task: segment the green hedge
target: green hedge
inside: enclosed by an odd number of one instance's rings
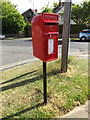
[[[77,34],[84,29],[87,29],[87,26],[83,24],[78,24],[74,25],[71,25],[71,28],[70,33],[73,34]]]
[[[90,30],[90,26],[87,27],[86,25],[82,24],[73,24],[75,25],[71,25],[70,29],[70,33],[73,34],[77,34],[84,29],[85,29],[89,28]],[[63,29],[63,25],[59,25],[59,33],[62,34]],[[30,30],[31,32],[31,25],[30,23],[27,27],[27,31],[29,31]]]
[[[28,22],[27,21],[25,28],[24,29],[25,37],[30,37],[31,35],[31,24]]]
[[[84,29],[90,28],[90,26],[87,27],[86,25],[82,24],[73,24],[75,25],[71,25],[70,32],[72,34],[77,34]],[[59,25],[59,33],[61,34],[63,30],[63,25]]]

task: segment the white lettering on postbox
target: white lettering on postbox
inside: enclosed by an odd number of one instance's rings
[[[49,20],[54,21],[52,20],[57,21],[57,16],[44,15],[44,20]]]

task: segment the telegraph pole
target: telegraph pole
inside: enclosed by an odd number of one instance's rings
[[[70,26],[71,12],[71,6],[72,2],[71,1],[73,0],[65,0],[65,4],[64,15],[63,31],[62,38],[62,50],[61,63],[61,71],[63,72],[67,72],[68,62],[68,56],[69,42],[70,30]]]

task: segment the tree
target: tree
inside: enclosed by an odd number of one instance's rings
[[[43,11],[40,13],[53,13],[53,9],[59,5],[57,2],[55,2],[52,4],[54,5],[49,7],[49,1],[47,5],[45,5],[41,10]]]
[[[10,4],[12,3],[8,1],[7,2],[3,2],[1,3],[2,5],[2,32],[3,34],[10,33],[10,34],[14,33],[15,34],[19,32],[19,31],[23,31],[25,26],[24,18],[23,17],[17,10],[15,5],[14,4]]]
[[[54,2],[53,5],[54,9],[55,8],[59,5],[57,2]]]
[[[78,5],[72,5],[72,16],[71,17],[75,23],[76,22],[78,24],[86,24],[87,25],[89,21],[90,17],[90,13],[89,15],[90,9],[90,1],[82,1],[84,2],[79,4],[81,5],[77,4]]]
[[[43,11],[40,13],[52,13],[53,12],[52,7],[49,7],[49,1],[47,5],[44,5],[46,6],[41,9]]]

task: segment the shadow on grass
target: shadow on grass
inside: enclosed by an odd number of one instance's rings
[[[29,83],[37,81],[41,79],[43,79],[43,75],[39,75],[41,76],[34,77],[30,79],[26,79],[26,80],[16,83],[11,84],[6,86],[1,87],[0,89],[3,91],[15,88],[21,86],[25,85]],[[36,72],[37,71],[33,71],[25,74],[12,79],[2,83],[2,84],[15,81],[16,80],[19,78],[32,73]],[[54,69],[52,70],[50,71],[52,72],[47,73],[47,76],[56,75],[57,74],[61,74],[61,71],[59,70]]]
[[[37,71],[37,70],[30,72],[19,76],[10,80],[3,82],[1,83],[3,84],[15,81],[17,79],[22,77],[33,73]]]
[[[9,85],[5,86],[1,88],[0,89],[2,89],[2,91],[3,91],[15,88],[21,86],[25,85],[32,82],[42,79],[42,75],[39,76],[35,77],[34,77],[30,79],[25,80],[18,83],[16,83]],[[15,81],[17,78],[14,78]],[[24,76],[24,75],[23,74],[23,76]],[[19,75],[19,77],[20,77],[20,76]]]
[[[57,69],[59,70],[55,69],[52,69],[51,72],[47,73],[47,76],[56,75],[63,73],[60,71],[62,70]]]
[[[17,114],[10,115],[4,118],[1,119],[4,120],[9,120],[9,118],[10,118],[21,115],[22,114],[29,111],[33,109],[35,109],[39,107],[44,105],[44,101],[43,103],[39,103],[36,105],[28,108],[16,113]]]

